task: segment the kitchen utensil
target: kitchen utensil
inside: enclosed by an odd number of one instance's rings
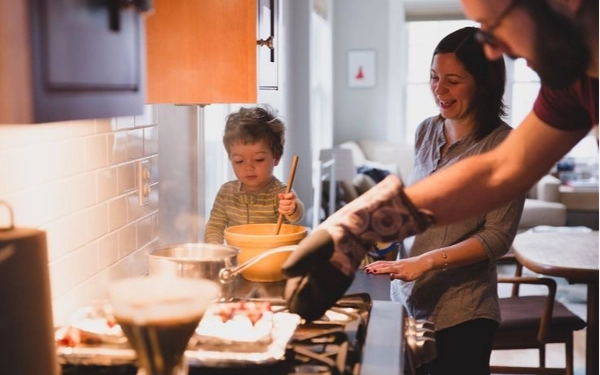
[[[0,348],[0,374],[59,374],[60,370],[56,358],[54,340],[54,333],[47,249],[46,232],[32,228],[19,228],[14,226],[12,210],[6,202],[0,201],[0,205],[8,209],[10,222],[0,230]]]
[[[184,243],[154,250],[147,254],[150,275],[164,275],[195,278],[200,278],[218,281],[222,284],[222,293],[224,297],[230,296],[233,291],[234,283],[238,275],[247,268],[255,264],[260,265],[264,258],[294,252],[296,245],[283,246],[267,250],[239,265],[237,259],[240,249],[225,245],[194,243]]]
[[[219,273],[221,269],[237,266],[238,262],[237,256],[241,250],[230,246],[216,244],[198,243],[184,243],[171,245],[150,251],[147,255],[149,271],[149,275],[165,275],[183,277],[207,279],[214,281],[219,281]],[[221,285],[223,297],[230,297],[235,287],[234,278]]]
[[[145,277],[121,279],[109,285],[108,294],[115,318],[137,355],[138,375],[188,375],[188,367],[184,354],[187,345],[209,304],[216,300],[221,292],[218,284],[210,280],[172,277],[150,276]]]
[[[307,228],[303,226],[288,224],[282,224],[281,229],[279,234],[274,234],[276,224],[247,224],[229,227],[224,230],[224,234],[225,240],[228,245],[241,249],[238,258],[239,263],[244,263],[268,250],[285,246],[298,244],[307,234]],[[281,272],[282,265],[291,253],[290,251],[271,255],[252,265],[246,268],[241,272],[243,277],[248,281],[269,282],[280,281],[285,279]]]
[[[299,158],[297,155],[294,155],[290,172],[286,189],[286,193],[287,193],[291,192],[295,173]],[[275,234],[279,234],[283,220],[284,215],[280,213],[279,215],[277,224]]]
[[[298,245],[288,245],[268,250],[256,256],[251,258],[247,261],[240,265],[234,267],[230,267],[222,268],[219,272],[219,280],[222,282],[229,282],[240,273],[251,266],[258,262],[260,262],[263,258],[275,255],[276,254],[288,254],[296,249]]]

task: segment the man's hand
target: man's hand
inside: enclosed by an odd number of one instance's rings
[[[398,177],[390,175],[374,187],[336,212],[323,222],[307,237],[299,243],[298,248],[285,262],[282,269],[283,273],[290,278],[287,282],[285,296],[288,301],[288,308],[308,320],[318,319],[343,295],[353,281],[355,273],[363,258],[376,242],[400,241],[409,236],[425,231],[434,222],[432,213],[416,209],[404,193],[402,184]]]

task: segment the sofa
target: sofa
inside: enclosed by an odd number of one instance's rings
[[[352,160],[356,169],[363,167],[372,168],[398,174],[403,180],[407,181],[413,169],[414,159],[414,148],[412,144],[397,143],[369,140],[360,140],[341,143],[336,147],[351,150]],[[529,191],[525,204],[518,231],[522,232],[537,226],[567,226],[567,206],[561,202],[561,195],[560,190],[561,180],[549,174],[538,181]],[[338,207],[354,199],[376,184],[375,180],[362,173],[357,173],[351,181],[339,181],[338,192],[336,199]]]

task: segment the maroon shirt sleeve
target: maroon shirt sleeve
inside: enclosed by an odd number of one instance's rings
[[[571,130],[588,129],[598,123],[598,79],[587,78],[578,80],[569,86],[561,89],[554,89],[542,84],[540,91],[534,105],[533,110],[540,119],[553,127],[565,130]]]

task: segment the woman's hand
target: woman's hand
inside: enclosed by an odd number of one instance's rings
[[[295,212],[297,207],[296,200],[296,196],[294,192],[287,193],[278,193],[279,205],[278,209],[280,214],[287,216],[291,215]]]
[[[412,281],[417,279],[427,272],[429,269],[427,262],[420,256],[418,257],[414,257],[393,261],[377,261],[367,265],[364,269],[366,273],[380,275],[389,274],[392,280],[397,279],[405,281]]]

